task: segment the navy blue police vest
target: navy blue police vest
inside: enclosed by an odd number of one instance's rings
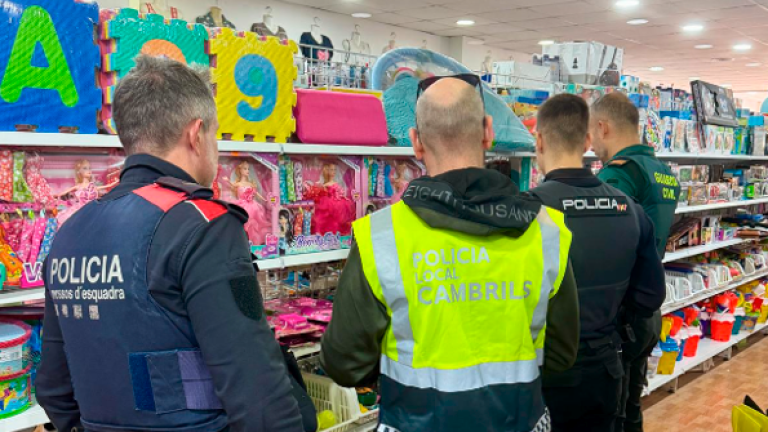
[[[190,321],[159,306],[150,295],[148,288],[147,260],[154,233],[165,214],[176,205],[194,205],[208,221],[227,213],[226,207],[213,201],[190,198],[183,190],[152,184],[113,200],[97,200],[83,207],[60,228],[46,264],[46,284],[52,298],[65,342],[65,351],[84,427],[93,432],[158,431],[212,432],[224,429],[228,422],[220,401],[216,396],[209,371],[202,359]],[[191,186],[176,179],[164,178],[157,182]]]

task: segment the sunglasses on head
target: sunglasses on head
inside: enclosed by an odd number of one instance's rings
[[[449,76],[435,76],[424,79],[419,82],[417,93],[417,99],[431,86],[442,79],[449,78],[461,80],[474,87],[478,88],[484,103],[484,98],[481,79],[479,75],[468,73]]]

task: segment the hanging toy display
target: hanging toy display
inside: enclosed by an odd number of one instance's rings
[[[426,175],[426,167],[419,161],[412,157],[365,157],[363,161],[363,180],[362,189],[366,192],[363,196],[362,205],[365,216],[400,201],[410,182],[415,179]]]

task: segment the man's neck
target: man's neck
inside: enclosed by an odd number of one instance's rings
[[[470,163],[459,161],[451,162],[447,161],[444,163],[426,164],[427,172],[429,176],[434,177],[442,174],[447,172],[461,169],[474,168],[484,168],[484,163],[480,162]]]
[[[639,137],[624,137],[626,138],[619,139],[616,144],[611,147],[607,156],[607,160],[611,160],[620,152],[627,148],[639,144]]]
[[[580,154],[573,155],[564,155],[555,160],[546,162],[546,166],[548,173],[561,169],[580,169],[584,168],[583,160],[583,156]]]

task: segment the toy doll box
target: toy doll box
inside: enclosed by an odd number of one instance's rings
[[[274,258],[278,256],[278,216],[280,204],[280,187],[278,171],[278,160],[277,155],[264,153],[240,153],[235,152],[223,154],[219,162],[219,169],[213,187],[215,197],[235,204],[246,210],[249,219],[244,226],[251,246],[251,251],[257,258],[262,259]]]
[[[283,255],[292,255],[325,251],[352,247],[351,223],[361,215],[361,160],[356,157],[327,157],[293,155],[281,157],[279,165],[281,208],[278,215],[279,252]]]
[[[401,199],[411,181],[426,174],[426,169],[421,162],[411,157],[367,157],[363,160],[362,183],[362,206],[364,215],[368,215],[385,207],[396,203]]]

